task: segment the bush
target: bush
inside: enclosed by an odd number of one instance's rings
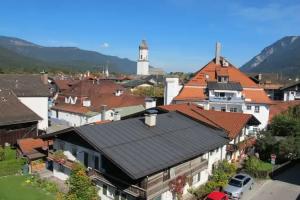
[[[0,146],[0,161],[3,161],[5,158],[5,153],[4,149]]]
[[[195,189],[193,188],[189,190],[190,193],[194,195],[197,199],[202,199],[206,196],[211,192],[217,189],[219,189],[223,187],[228,183],[228,179],[236,173],[237,167],[233,164],[227,162],[227,161],[223,161],[219,163],[217,168],[214,170],[213,171],[212,175],[207,183]]]
[[[218,165],[218,166],[213,172],[211,179],[217,182],[226,182],[225,185],[227,184],[227,180],[236,173],[237,167],[233,164],[226,161],[221,161]]]
[[[85,167],[81,164],[76,162],[73,166],[68,183],[70,187],[68,194],[64,198],[70,200],[68,199],[88,200],[94,200],[98,199],[97,189],[94,185],[89,177],[87,176]]]
[[[41,178],[35,175],[31,176],[26,180],[26,184],[27,183],[40,188],[43,189],[48,192],[53,193],[57,193],[59,191],[57,185],[54,183]]]
[[[269,174],[272,170],[272,164],[264,162],[255,157],[250,157],[245,163],[245,168],[247,172],[248,173],[253,176],[257,178],[268,178]]]

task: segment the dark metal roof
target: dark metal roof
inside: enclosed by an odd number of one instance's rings
[[[41,75],[18,74],[17,74],[0,74],[0,88],[5,89],[9,89],[13,91],[18,97],[46,97],[50,96],[48,85],[43,83],[41,79]]]
[[[153,84],[145,80],[142,80],[139,79],[135,80],[131,80],[123,84],[124,87],[128,88],[128,87],[130,88],[139,86],[143,84],[148,84],[153,85]]]
[[[27,107],[22,103],[19,100],[14,93],[10,90],[8,90],[0,89],[0,126],[5,125],[20,124],[18,123],[34,122],[42,119],[35,113]]]
[[[118,121],[100,125],[87,125],[73,128],[77,133],[95,148],[101,152],[127,174],[135,180],[168,168],[177,164],[191,159],[201,155],[209,151],[222,146],[228,142],[227,136],[225,132],[221,130],[206,126],[176,112],[169,113],[157,115],[156,126],[152,127],[145,125],[144,118],[136,118]]]
[[[296,91],[300,91],[300,81],[293,83],[281,88],[281,90],[289,90]]]
[[[164,80],[164,75],[149,75],[144,78],[142,79],[156,84],[160,83],[158,84],[162,84]]]
[[[210,90],[231,90],[242,91],[243,89],[240,83],[238,82],[229,82],[225,83],[211,82],[207,82],[207,88]]]

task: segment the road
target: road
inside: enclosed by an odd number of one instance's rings
[[[261,182],[259,182],[254,186],[253,190],[248,192],[244,195],[243,200],[300,200],[300,163],[299,163],[294,166],[286,170],[274,178],[274,180],[269,180]]]

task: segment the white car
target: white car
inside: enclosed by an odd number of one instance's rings
[[[251,190],[254,184],[254,179],[250,176],[246,174],[237,174],[229,180],[228,184],[224,189],[224,193],[226,193],[229,197],[231,199],[241,199],[243,195],[246,191]]]

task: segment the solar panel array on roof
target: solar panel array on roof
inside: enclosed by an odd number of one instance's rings
[[[222,146],[228,142],[226,134],[222,131],[201,124],[176,112],[157,115],[157,123],[155,127],[150,127],[144,124],[144,118],[137,118],[119,121],[111,123],[99,125],[88,125],[80,127],[74,128],[82,137],[86,139],[111,160],[133,179],[138,179],[162,170],[201,155],[209,151]]]

